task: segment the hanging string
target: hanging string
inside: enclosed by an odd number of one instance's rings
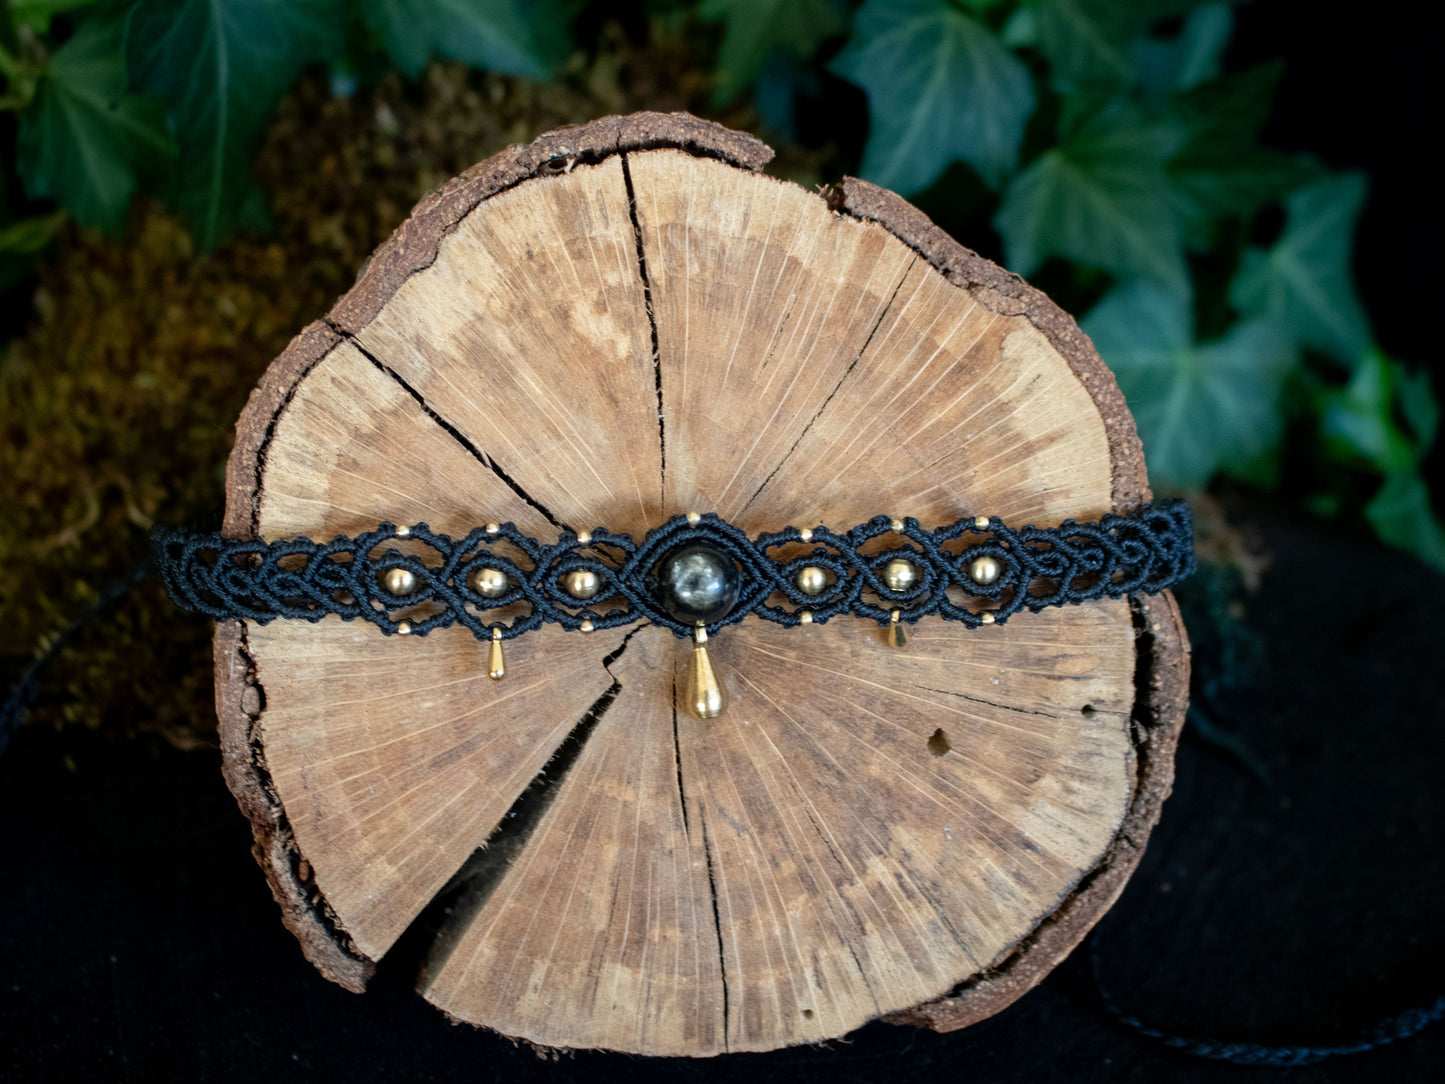
[[[1445,994],[1430,1003],[1381,1020],[1349,1041],[1333,1045],[1307,1046],[1275,1045],[1181,1035],[1150,1026],[1123,1010],[1104,986],[1100,974],[1097,927],[1090,935],[1087,948],[1089,969],[1096,998],[1105,1011],[1118,1023],[1138,1034],[1193,1056],[1243,1065],[1284,1068],[1311,1065],[1335,1057],[1364,1053],[1413,1036],[1445,1016]]]
[[[12,735],[20,726],[39,694],[41,676],[85,627],[107,611],[155,571],[152,556],[148,554],[123,576],[110,584],[66,626],[49,640],[25,670],[0,707],[0,753],[4,752]]]

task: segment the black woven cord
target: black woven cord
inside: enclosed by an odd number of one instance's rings
[[[146,554],[123,576],[110,584],[66,626],[50,638],[21,675],[0,707],[0,753],[4,752],[13,733],[18,730],[40,693],[40,680],[45,671],[71,643],[78,634],[91,622],[107,612],[154,572],[151,554]]]
[[[1149,1026],[1120,1007],[1105,988],[1099,976],[1098,939],[1096,930],[1091,936],[1088,948],[1089,967],[1096,997],[1107,1013],[1117,1022],[1136,1033],[1193,1056],[1243,1065],[1286,1068],[1312,1065],[1332,1058],[1368,1052],[1411,1037],[1445,1017],[1445,995],[1438,996],[1430,1003],[1410,1009],[1379,1021],[1347,1041],[1334,1044],[1313,1046],[1264,1044],[1252,1041],[1184,1035]]]
[[[574,631],[586,621],[599,630],[646,619],[685,638],[694,630],[665,612],[656,601],[654,570],[666,553],[689,542],[704,542],[731,557],[742,571],[743,588],[736,608],[708,629],[710,633],[754,615],[792,628],[806,610],[819,625],[841,615],[888,624],[895,609],[906,624],[934,615],[975,629],[988,619],[1002,625],[1013,613],[1166,589],[1195,571],[1191,516],[1187,502],[1171,499],[1092,523],[1065,522],[1056,528],[1010,527],[994,516],[983,528],[971,517],[928,532],[912,517],[895,533],[887,516],[878,516],[841,534],[817,526],[806,543],[797,527],[749,538],[742,530],[709,513],[693,524],[679,514],[635,542],[630,535],[595,529],[585,545],[570,531],[553,544],[540,544],[510,523],[473,530],[459,541],[420,525],[402,529],[384,522],[376,530],[323,543],[305,539],[270,542],[162,529],[152,532],[157,562],[175,604],[220,620],[238,618],[264,623],[279,617],[316,621],[328,615],[369,621],[386,634],[422,634],[460,624],[480,639],[513,638],[549,622]],[[483,566],[503,570],[510,584],[504,594],[490,599],[469,587],[469,574]],[[906,557],[919,570],[916,582],[906,591],[892,591],[883,580],[883,567],[896,557]],[[584,603],[563,589],[562,577],[577,568],[594,571],[603,586]],[[798,570],[813,565],[831,572],[833,582],[819,595],[805,595],[793,582]],[[381,589],[379,577],[391,568],[407,568],[416,578],[416,590],[400,599]],[[999,577],[987,585],[974,582],[967,568],[982,555],[998,561]]]

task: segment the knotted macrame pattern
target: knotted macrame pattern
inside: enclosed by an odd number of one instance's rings
[[[1170,499],[1096,522],[1066,521],[1056,528],[1010,527],[994,516],[984,525],[972,517],[929,531],[911,517],[897,530],[888,516],[878,516],[841,533],[819,526],[805,533],[793,527],[752,537],[715,515],[675,516],[637,541],[627,534],[595,529],[585,543],[570,529],[549,545],[530,537],[510,523],[477,528],[456,540],[423,524],[403,528],[384,522],[374,530],[321,543],[306,538],[272,541],[159,529],[152,535],[166,588],[178,606],[222,620],[240,618],[264,624],[278,617],[316,621],[329,615],[368,621],[385,633],[418,635],[459,624],[481,639],[511,639],[551,621],[566,629],[607,629],[643,619],[686,637],[695,631],[660,608],[653,571],[666,553],[692,541],[711,545],[735,561],[744,579],[739,602],[709,633],[754,616],[789,627],[800,625],[805,610],[816,625],[843,615],[888,624],[894,612],[907,624],[932,615],[970,627],[1005,622],[1016,612],[1164,590],[1195,569],[1189,505]],[[917,578],[905,591],[890,589],[883,576],[884,565],[901,556],[916,566]],[[508,578],[505,593],[488,598],[470,586],[473,571],[497,568]],[[562,586],[569,572],[593,571],[601,585],[592,599],[578,600]],[[820,594],[807,595],[795,583],[798,571],[809,566],[824,569],[830,582]],[[381,578],[394,567],[414,575],[415,589],[400,598],[382,589]],[[980,556],[997,561],[997,578],[981,584],[968,571]]]

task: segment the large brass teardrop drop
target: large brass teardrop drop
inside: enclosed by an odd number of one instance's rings
[[[700,627],[696,630],[690,665],[686,692],[688,711],[693,717],[701,721],[719,717],[724,712],[726,705],[725,692],[713,669],[705,646],[707,639],[706,631]]]

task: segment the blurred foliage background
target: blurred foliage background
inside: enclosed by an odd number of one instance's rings
[[[73,622],[103,604],[140,557],[152,522],[216,522],[233,422],[264,367],[305,323],[321,315],[423,192],[506,144],[613,112],[686,109],[762,135],[781,152],[773,171],[810,185],[855,173],[909,197],[962,242],[1031,279],[1077,317],[1119,379],[1138,422],[1156,489],[1196,494],[1239,487],[1376,537],[1445,571],[1445,540],[1425,472],[1438,425],[1438,400],[1417,340],[1382,345],[1356,287],[1355,229],[1371,188],[1365,173],[1334,169],[1271,117],[1285,58],[1263,54],[1239,26],[1274,5],[1165,0],[448,0],[0,0],[0,292],[0,417],[4,515],[0,517],[0,653],[7,678],[28,680],[39,718],[163,734],[180,744],[209,741],[209,648],[204,629],[167,608],[153,582],[97,629]],[[33,659],[72,645],[42,687]],[[1224,593],[1258,573],[1242,558]]]

